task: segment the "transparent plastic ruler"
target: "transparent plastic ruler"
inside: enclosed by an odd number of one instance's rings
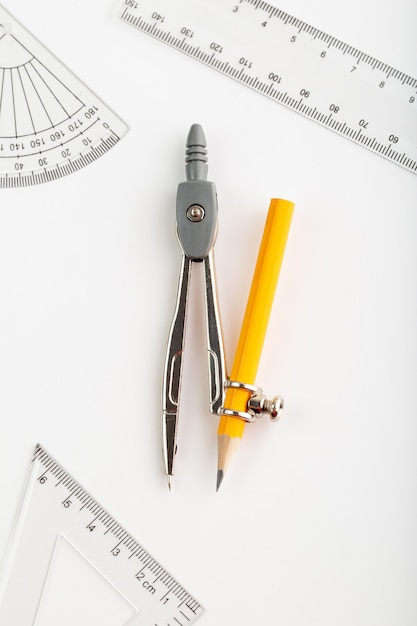
[[[22,503],[3,568],[0,586],[0,624],[6,626],[88,626],[95,624],[102,626],[189,626],[204,612],[202,606],[61,466],[38,444],[35,451]],[[113,614],[114,606],[106,605],[112,594],[118,597],[117,613]],[[62,555],[66,556],[66,561],[62,562]],[[91,609],[91,621],[87,615]],[[94,593],[98,593],[98,598],[93,598]]]
[[[417,79],[409,76],[265,2],[258,0],[120,0],[118,15],[123,22],[167,44],[206,65],[356,143],[412,172],[417,174]]]
[[[127,126],[91,91],[0,5],[0,188],[25,186],[50,181],[76,171],[92,162],[112,148],[127,131]]]

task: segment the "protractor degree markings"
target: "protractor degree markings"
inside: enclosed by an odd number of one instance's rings
[[[8,50],[2,50],[0,44],[0,58],[5,58],[6,53],[9,60],[6,66],[3,62],[3,69],[15,70],[21,67],[25,67],[39,98],[41,99],[45,111],[52,126],[57,124],[54,114],[58,115],[61,107],[68,117],[74,112],[70,112],[74,101],[81,102],[74,92],[70,89],[49,69],[20,41],[13,34],[9,34],[4,46],[7,44]],[[54,112],[54,102],[51,103],[51,95],[58,105],[58,110]],[[31,100],[27,98],[28,107],[30,111]],[[32,67],[37,76],[27,68]],[[39,132],[38,128],[34,126],[34,132]],[[18,132],[18,137],[22,134]]]
[[[52,165],[49,170],[47,167],[40,167],[35,170],[28,171],[27,173],[20,172],[11,174],[5,173],[0,176],[0,188],[16,188],[40,184],[56,180],[70,174],[77,172],[93,162],[115,146],[121,137],[110,128],[111,135],[106,138],[102,137],[98,143],[91,147],[89,151],[80,154],[74,158],[63,161]]]
[[[67,139],[63,141],[57,142],[49,147],[45,147],[42,149],[34,150],[31,152],[25,152],[19,155],[18,154],[18,158],[23,159],[26,157],[30,157],[43,154],[55,150],[59,149],[79,138],[83,135],[86,135],[86,132],[94,127],[97,123],[101,121],[100,118],[96,118],[92,123],[83,130]],[[16,154],[2,154],[0,151],[0,159],[16,158]],[[121,139],[114,132],[109,129],[110,132],[112,132],[117,139]],[[58,127],[55,127],[56,131],[55,132],[59,133]],[[80,155],[83,151],[79,151]],[[9,138],[14,140],[14,137]],[[33,135],[29,135],[30,138]]]
[[[27,95],[23,82],[20,70],[20,68],[17,69],[21,85],[22,91],[24,96],[27,109],[30,119],[32,127],[34,133],[36,133],[36,130],[33,118],[29,104],[27,97]]]
[[[64,89],[71,94],[74,98],[78,99],[77,95],[66,85],[63,82],[54,72],[45,66],[45,64],[40,61],[24,44],[11,34],[11,37],[19,48],[21,50],[25,52],[28,58],[26,60],[19,63],[14,63],[14,68],[20,65],[24,65],[29,62],[36,61],[44,68],[46,72],[52,76],[57,82],[61,84]]]
[[[38,97],[51,124],[51,128],[55,126],[66,119],[72,116],[67,110],[51,87],[42,75],[36,65],[36,59],[28,65],[30,66],[24,66],[29,75],[29,67],[32,68],[41,82],[37,81],[37,87],[36,92]],[[62,110],[65,114],[64,119],[59,119],[60,115],[62,115]],[[35,81],[31,78],[32,83],[35,89]],[[80,102],[78,98],[76,100],[79,104]],[[39,67],[44,67],[41,63]]]
[[[85,104],[59,81],[34,57],[30,62],[15,68],[8,68],[3,70],[2,106],[0,117],[0,136],[7,137],[13,136],[17,138],[34,133],[39,133],[54,127],[76,114]]]
[[[47,73],[52,76],[55,81],[61,84],[61,86],[75,98],[78,99],[75,93],[66,85],[59,78],[55,73],[48,68],[20,41],[11,33],[8,35],[13,43],[12,50],[8,52],[8,56],[13,59],[13,62],[8,62],[7,66],[2,65],[3,69],[10,68],[10,69],[19,67],[35,61],[41,65]],[[0,58],[3,58],[3,54],[0,46]],[[6,32],[3,36],[4,38],[7,34]]]
[[[51,181],[81,169],[103,155],[118,142],[128,129],[124,122],[74,74],[20,24],[0,4],[0,188],[25,186]]]
[[[10,124],[14,127],[14,137],[19,136],[18,123],[16,115],[15,88],[13,77],[17,71],[20,81],[20,91],[23,91],[26,106],[22,106],[22,117],[25,118],[29,117],[34,131],[36,131],[31,114],[29,103],[26,96],[20,71],[28,62],[30,63],[34,58],[33,54],[15,38],[12,33],[7,30],[2,34],[0,41],[0,56],[2,63],[2,83],[1,90],[0,121],[8,118]],[[7,101],[8,97],[11,93],[12,99],[12,108]]]

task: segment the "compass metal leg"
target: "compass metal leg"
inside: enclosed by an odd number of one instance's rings
[[[177,301],[169,336],[167,355],[165,365],[163,388],[163,419],[162,423],[163,435],[163,453],[166,473],[168,477],[173,475],[174,458],[176,453],[176,440],[178,420],[179,397],[182,374],[182,357],[184,349],[186,316],[187,312],[188,290],[191,272],[191,259],[183,255],[179,281]]]
[[[224,403],[226,372],[224,345],[221,322],[219,307],[213,250],[212,249],[204,260],[205,277],[206,315],[209,381],[210,389],[210,412],[216,414]]]

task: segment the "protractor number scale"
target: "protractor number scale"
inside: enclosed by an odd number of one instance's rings
[[[56,554],[62,541],[73,547],[80,559],[92,566],[95,575],[106,581],[111,591],[115,590],[129,606],[127,622],[125,616],[119,626],[190,626],[203,612],[203,608],[184,587],[180,584],[39,444],[35,451],[22,503],[3,569],[0,590],[0,623],[9,626],[35,626],[63,622],[44,618],[43,608],[48,598],[47,592],[52,583],[51,578],[57,570]],[[67,598],[64,602],[66,613],[77,600],[72,593],[70,581],[62,581],[61,585],[67,590]]]
[[[127,131],[127,126],[94,94],[33,36],[0,5],[0,188],[26,186],[53,180],[76,171],[89,164],[112,148]]]
[[[206,65],[356,143],[412,172],[417,174],[417,80],[261,0],[138,0],[123,0],[119,9],[119,17],[125,23],[167,44]]]

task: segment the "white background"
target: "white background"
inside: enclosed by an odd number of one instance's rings
[[[4,0],[5,7],[129,124],[130,131],[117,146],[93,164],[61,180],[25,189],[0,191],[0,556],[5,552],[33,448],[40,441],[206,608],[199,626],[275,624],[291,626],[413,626],[417,623],[416,392],[417,350],[417,177],[114,20],[114,0]],[[221,224],[215,255],[228,363],[231,364],[270,197],[291,198],[296,206],[258,378],[268,394],[281,393],[287,402],[284,416],[277,426],[264,421],[248,429],[219,494],[215,492],[217,419],[209,416],[201,281],[194,280],[190,308],[174,492],[168,493],[160,453],[160,401],[163,363],[176,292],[180,252],[175,236],[175,197],[178,183],[184,179],[184,144],[191,123],[203,124],[209,148],[209,179],[216,182]],[[416,8],[415,0],[281,1],[278,7],[413,76],[417,75]]]

